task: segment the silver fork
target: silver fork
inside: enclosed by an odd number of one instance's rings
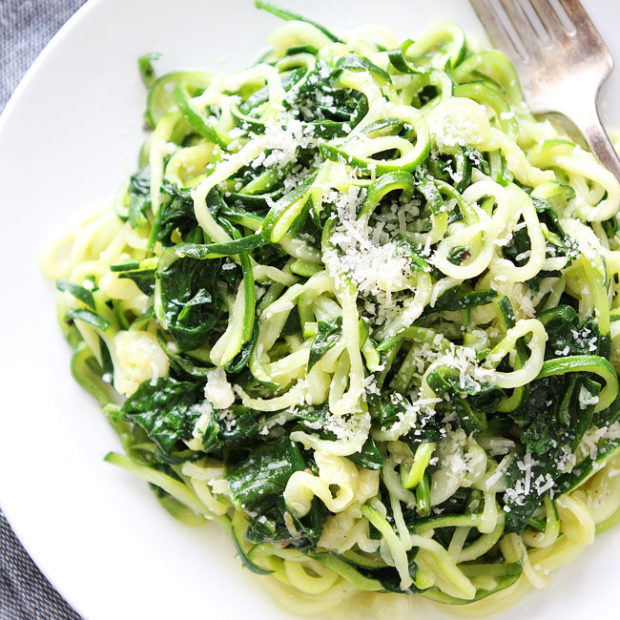
[[[559,113],[570,119],[577,127],[596,158],[620,180],[620,160],[600,121],[597,105],[597,100],[600,87],[613,68],[613,60],[605,44],[579,0],[559,0],[565,12],[562,16],[549,0],[470,0],[493,44],[506,54],[515,65],[527,103],[534,113]]]

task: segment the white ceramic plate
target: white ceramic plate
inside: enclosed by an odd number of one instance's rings
[[[145,94],[136,69],[136,58],[149,50],[163,52],[158,71],[187,68],[231,69],[249,64],[265,44],[265,36],[279,20],[254,8],[249,0],[94,0],[81,9],[47,48],[24,79],[0,120],[0,171],[3,220],[1,302],[2,347],[0,431],[0,502],[14,528],[39,566],[72,605],[89,620],[188,618],[288,618],[261,588],[261,580],[240,569],[227,535],[215,526],[194,530],[177,523],[159,506],[144,483],[101,461],[106,452],[120,444],[93,400],[72,381],[69,372],[69,352],[56,325],[53,287],[38,273],[37,251],[46,233],[91,200],[109,197],[135,166],[138,148],[143,138],[142,115]],[[617,558],[620,551],[620,529],[604,535],[574,563],[558,571],[547,590],[533,593],[501,618],[508,620],[528,616],[533,620],[586,617],[596,611],[598,620],[617,618]],[[467,1],[453,0],[430,3],[423,0],[281,1],[284,5],[337,29],[378,21],[392,27],[403,37],[414,35],[431,22],[448,19],[461,23],[469,33],[482,36],[482,30]],[[586,4],[616,58],[620,63],[620,10],[612,0],[589,0]],[[609,122],[620,127],[620,71],[616,71],[602,93]]]

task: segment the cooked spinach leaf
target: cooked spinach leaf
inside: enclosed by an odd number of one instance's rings
[[[124,402],[121,408],[121,413],[125,418],[133,421],[142,427],[150,439],[161,449],[164,454],[170,455],[174,449],[183,448],[182,440],[191,440],[194,427],[199,417],[204,413],[205,405],[201,397],[202,388],[200,384],[184,381],[179,381],[171,377],[162,377],[156,383],[145,382],[140,385],[137,391]]]
[[[286,436],[258,444],[249,450],[244,459],[226,462],[226,475],[233,495],[235,499],[243,509],[249,512],[256,511],[260,512],[262,507],[267,506],[273,502],[275,496],[281,495],[291,475],[296,471],[303,470],[306,466],[306,462],[298,446]]]
[[[177,342],[181,350],[185,351],[195,349],[204,344],[209,333],[218,322],[224,310],[224,305],[222,297],[216,286],[222,263],[221,259],[202,260],[185,257],[176,259],[166,265],[161,259],[156,274],[155,304],[159,319],[164,327]]]

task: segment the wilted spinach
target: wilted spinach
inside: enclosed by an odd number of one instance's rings
[[[156,274],[157,284],[155,305],[159,309],[158,318],[163,318],[163,326],[172,336],[178,344],[180,349],[185,351],[195,349],[201,346],[224,312],[224,301],[216,286],[216,282],[221,269],[222,259],[202,260],[184,257],[162,266],[162,260]]]

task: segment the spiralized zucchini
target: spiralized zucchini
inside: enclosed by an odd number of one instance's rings
[[[415,594],[441,603],[466,604],[477,614],[506,604],[530,586],[543,587],[551,570],[574,556],[620,518],[620,402],[617,373],[620,363],[620,249],[618,181],[555,125],[534,118],[525,106],[514,69],[500,52],[473,48],[457,25],[440,24],[401,44],[386,28],[369,27],[336,36],[325,28],[260,1],[256,4],[287,20],[269,36],[271,50],[250,68],[223,75],[180,71],[156,78],[150,56],[139,61],[149,94],[146,120],[152,129],[139,154],[139,168],[109,206],[72,229],[45,255],[44,271],[58,283],[58,319],[74,353],[71,366],[75,379],[95,396],[119,434],[126,455],[111,453],[107,460],[149,481],[165,509],[192,525],[214,520],[230,531],[244,566],[279,582],[282,596],[299,613],[323,612],[355,597],[369,609],[388,592]]]

